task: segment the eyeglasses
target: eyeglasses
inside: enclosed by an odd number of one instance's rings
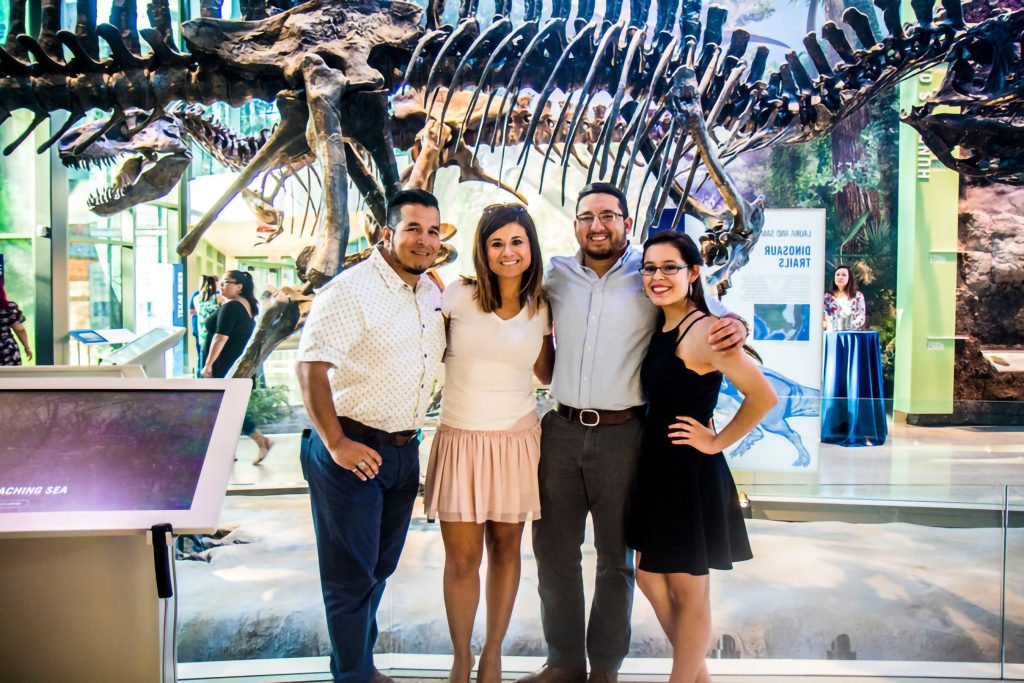
[[[618,219],[624,218],[624,214],[610,211],[605,211],[596,215],[592,214],[583,214],[576,216],[577,223],[583,227],[587,227],[593,224],[595,219],[599,220],[602,224],[607,225]]]
[[[676,275],[687,267],[675,264],[667,264],[660,266],[656,266],[652,264],[643,264],[638,270],[643,276],[652,277],[660,270],[665,276],[670,277]]]
[[[223,279],[221,281],[222,284],[241,284],[238,282],[233,280]]]

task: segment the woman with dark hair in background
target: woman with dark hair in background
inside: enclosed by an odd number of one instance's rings
[[[473,673],[471,638],[480,596],[480,569],[484,546],[488,557],[486,585],[486,631],[476,680],[481,683],[501,683],[501,648],[508,627],[520,579],[522,535],[526,521],[541,516],[538,476],[540,430],[532,379],[535,374],[544,385],[550,382],[554,358],[548,308],[542,292],[543,262],[536,227],[525,207],[513,203],[485,207],[474,237],[473,262],[477,278],[454,282],[444,291],[443,308],[448,334],[440,425],[434,438],[426,475],[424,502],[428,519],[439,519],[446,555],[444,571],[444,599],[455,657],[450,681],[466,683]]]
[[[200,287],[194,295],[193,306],[195,313],[197,343],[199,351],[200,373],[202,368],[202,360],[204,356],[204,348],[206,333],[206,322],[217,310],[221,304],[218,287],[218,279],[212,275],[202,275]]]
[[[221,278],[220,285],[221,296],[226,300],[206,321],[206,336],[203,348],[201,377],[209,378],[223,378],[242,354],[253,332],[255,325],[254,320],[259,311],[253,280],[250,273],[238,270],[230,270]],[[248,414],[243,424],[242,433],[250,437],[257,444],[259,451],[253,464],[260,465],[273,443],[258,430]]]
[[[16,339],[20,340],[27,361],[32,361],[33,353],[28,340],[27,332],[23,324],[26,319],[16,302],[8,300],[2,281],[0,284],[0,366],[18,366],[23,364]]]
[[[838,266],[835,272],[831,291],[824,294],[824,327],[828,330],[862,330],[866,322],[866,308],[863,293],[859,291],[854,274],[848,265]]]
[[[683,233],[664,231],[646,241],[641,269],[646,294],[661,311],[641,371],[641,384],[649,402],[637,478],[637,490],[628,526],[629,545],[637,550],[637,584],[648,598],[674,650],[670,683],[704,683],[710,680],[704,660],[711,633],[709,569],[730,570],[733,563],[752,558],[736,487],[722,451],[750,432],[778,400],[751,356],[738,350],[727,353],[714,352],[708,342],[708,330],[717,319],[709,313],[700,278],[701,256],[695,242]],[[724,374],[745,398],[733,419],[718,433],[709,428]]]

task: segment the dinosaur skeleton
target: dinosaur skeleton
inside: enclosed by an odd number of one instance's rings
[[[126,139],[140,135],[178,102],[239,105],[253,98],[276,102],[282,121],[219,200],[178,245],[181,255],[189,253],[226,203],[260,175],[311,155],[322,168],[324,208],[318,224],[321,239],[308,264],[309,281],[318,287],[343,268],[349,229],[347,207],[349,178],[379,219],[383,200],[401,187],[388,112],[392,96],[407,86],[422,91],[430,118],[420,136],[421,153],[434,154],[427,143],[468,156],[471,169],[480,147],[522,141],[515,160],[521,181],[531,152],[544,153],[539,186],[553,157],[562,168],[561,195],[566,196],[566,171],[580,144],[588,150],[587,176],[627,186],[635,168],[644,168],[637,222],[645,228],[657,221],[670,199],[703,218],[708,229],[701,244],[707,263],[722,266],[710,276],[721,292],[756,243],[763,219],[761,201],[745,201],[724,167],[742,153],[776,144],[804,142],[829,132],[844,117],[895,84],[943,61],[954,66],[946,97],[960,96],[969,116],[951,123],[926,107],[910,114],[941,148],[969,142],[969,156],[951,150],[946,162],[1020,183],[1018,160],[1003,159],[1004,145],[983,124],[991,118],[1014,127],[1021,100],[1020,11],[967,26],[959,0],[942,0],[943,17],[935,18],[933,0],[910,0],[918,23],[901,25],[898,0],[876,0],[887,34],[879,41],[864,13],[848,8],[843,19],[861,46],[855,48],[838,25],[827,22],[821,33],[841,62],[832,66],[813,32],[804,39],[809,66],[792,51],[778,70],[767,74],[767,48],[761,46],[745,61],[750,35],[738,28],[724,44],[725,9],[712,5],[702,26],[700,0],[658,2],[650,35],[646,0],[631,0],[626,19],[622,0],[608,0],[603,18],[594,17],[594,0],[580,0],[571,23],[572,2],[556,0],[546,18],[539,0],[527,0],[524,22],[513,24],[510,0],[496,2],[496,16],[485,27],[477,16],[477,1],[462,0],[456,26],[440,26],[443,4],[431,2],[421,28],[422,9],[401,0],[315,0],[292,7],[252,0],[243,8],[248,21],[218,20],[219,2],[203,3],[203,17],[183,23],[180,32],[189,52],[180,52],[174,41],[167,0],[152,0],[147,10],[152,28],[136,30],[136,0],[114,2],[109,23],[96,25],[95,4],[81,0],[75,32],[61,30],[58,0],[43,0],[39,36],[25,35],[25,0],[11,0],[11,30],[0,56],[0,123],[18,109],[30,110],[34,120],[5,151],[14,149],[57,110],[70,114],[40,151],[54,144],[93,108],[113,112],[108,122],[70,150],[80,155],[114,127],[124,125]],[[725,209],[716,212],[697,203],[690,194],[699,165],[722,193]],[[483,110],[501,119],[472,139],[470,122],[482,99]],[[585,116],[601,92],[611,99],[603,119],[589,126]],[[150,112],[144,121],[127,121],[132,107]],[[448,126],[451,107],[464,112],[462,122]],[[979,95],[1001,87],[1001,97],[994,104]],[[559,92],[566,95],[556,117],[551,104]],[[99,60],[99,39],[109,46],[110,58]],[[941,125],[965,132],[960,138],[942,132]],[[466,107],[455,104],[465,92],[471,92]],[[676,181],[686,164],[690,169],[683,184]],[[977,76],[986,69],[1003,80]],[[140,36],[151,50],[141,53]]]
[[[217,120],[201,104],[169,109],[132,138],[126,135],[148,116],[148,111],[127,109],[124,122],[108,129],[109,117],[74,126],[57,142],[58,156],[65,165],[78,168],[106,165],[125,157],[111,187],[91,195],[87,208],[104,217],[165,196],[181,180],[191,159],[190,144],[200,147],[227,168],[240,172],[266,143],[272,131],[265,129],[251,136],[239,135]],[[502,117],[495,107],[485,114],[480,101],[458,136],[456,126],[462,123],[471,92],[456,92],[443,122],[439,118],[442,103],[436,100],[428,113],[422,92],[410,90],[393,98],[393,111],[390,124],[396,150],[411,151],[413,163],[401,175],[402,186],[432,190],[438,169],[453,166],[460,168],[460,180],[492,183],[526,201],[515,189],[487,173],[467,145],[482,135],[490,135]],[[275,230],[260,243],[266,244],[283,231],[283,212],[272,205],[285,180],[314,160],[309,153],[288,168],[264,173],[259,193],[246,187],[241,194],[255,216],[264,224]],[[510,128],[503,135],[505,144],[518,144],[531,119],[529,95],[520,97]],[[564,141],[567,124],[557,134],[553,129],[554,119],[550,104],[541,115],[544,121],[533,144],[541,151],[537,142]],[[584,122],[584,140],[591,148],[596,138],[587,131],[599,130],[607,107],[595,104]],[[350,140],[355,158],[349,155],[349,165],[361,165],[364,178],[372,175],[369,153]],[[382,215],[385,204],[378,188],[369,187],[366,200],[372,203],[375,220]],[[74,152],[81,142],[91,138],[95,140],[80,155]],[[309,203],[298,235],[303,236],[308,210],[317,211]],[[301,186],[308,196],[313,185],[309,177]],[[587,165],[574,145],[572,151],[580,164]],[[108,131],[97,139],[92,137],[101,127]],[[267,194],[267,183],[272,180],[272,191]],[[620,124],[616,139],[622,138]]]

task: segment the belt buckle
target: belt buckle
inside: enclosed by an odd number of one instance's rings
[[[599,425],[601,421],[600,414],[596,410],[590,409],[582,409],[578,411],[578,419],[581,424],[586,427],[594,427]],[[584,415],[587,413],[592,413],[594,417],[594,421],[591,423],[584,420]]]

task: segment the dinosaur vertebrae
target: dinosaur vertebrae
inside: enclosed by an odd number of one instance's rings
[[[82,0],[76,33],[61,30],[56,0],[44,0],[41,29],[38,39],[24,34],[24,0],[11,0],[12,20],[8,41],[0,51],[0,124],[21,108],[36,114],[31,126],[5,151],[10,152],[53,112],[64,110],[72,114],[65,127],[39,149],[49,147],[90,109],[113,111],[110,127],[121,124],[124,110],[135,108],[151,111],[155,121],[167,105],[176,100],[207,104],[222,102],[235,107],[252,99],[274,100],[283,90],[303,86],[304,74],[311,60],[319,60],[333,70],[336,65],[349,76],[350,89],[379,88],[383,76],[367,63],[380,43],[397,48],[416,35],[409,32],[420,10],[398,0],[384,6],[370,0],[317,0],[267,19],[242,23],[203,18],[186,23],[181,30],[192,52],[179,52],[173,42],[165,0],[153,0],[148,12],[154,28],[135,30],[135,0],[115,0],[109,23],[95,26],[95,4]],[[110,57],[99,61],[99,38],[109,47]],[[151,52],[143,57],[139,45],[139,36],[150,45]],[[266,14],[264,3],[254,3],[254,14]],[[65,63],[63,55],[65,47],[74,56]]]
[[[822,134],[878,92],[948,57],[952,49],[967,33],[959,0],[943,0],[945,18],[935,21],[931,2],[912,0],[918,23],[904,29],[899,20],[899,0],[877,0],[888,35],[878,40],[867,16],[855,8],[847,9],[843,18],[861,45],[855,48],[838,25],[826,22],[821,34],[842,62],[831,66],[815,33],[809,33],[803,42],[817,75],[812,77],[796,52],[789,52],[780,70],[766,74],[768,48],[759,46],[749,64],[745,61],[750,35],[742,29],[733,31],[728,47],[722,44],[727,11],[712,5],[702,32],[699,1],[684,0],[681,13],[677,2],[658,2],[653,36],[645,35],[650,5],[631,1],[629,20],[621,19],[623,2],[610,2],[602,23],[592,24],[594,1],[580,2],[575,24],[568,24],[570,2],[554,2],[553,17],[541,22],[538,3],[527,9],[526,23],[515,27],[498,2],[499,14],[483,31],[474,15],[477,3],[464,0],[457,25],[429,31],[421,39],[405,72],[410,85],[426,88],[429,103],[443,87],[450,94],[459,87],[472,87],[504,102],[527,88],[537,92],[535,110],[539,115],[557,90],[568,93],[566,108],[575,110],[569,132],[572,142],[580,135],[579,107],[603,90],[615,96],[604,128],[627,125],[627,138],[640,139],[651,118],[663,116],[669,76],[686,63],[693,64],[699,85],[700,100],[709,128],[720,127],[729,131],[721,150],[724,157],[774,144],[805,141]],[[600,163],[600,177],[609,172],[606,152],[594,155],[593,164]],[[608,147],[613,137],[603,130],[598,142]],[[524,142],[532,143],[537,126],[531,126]]]
[[[154,112],[150,122],[157,119],[165,106],[176,100],[209,104],[220,101],[236,106],[253,99],[273,100],[277,92],[287,87],[283,77],[266,71],[257,79],[250,73],[178,51],[171,36],[166,0],[158,0],[149,6],[152,28],[135,31],[135,3],[119,0],[112,6],[110,23],[95,26],[95,5],[80,3],[79,21],[74,33],[60,29],[58,12],[52,11],[54,0],[45,1],[39,39],[24,34],[23,0],[11,0],[13,21],[6,45],[0,51],[0,124],[17,109],[28,109],[36,115],[30,127],[4,152],[9,153],[37,126],[54,112],[64,110],[71,114],[63,128],[39,149],[48,148],[92,108],[115,112],[109,123],[110,128],[122,123],[126,109],[136,108]],[[99,37],[108,45],[110,57],[99,61]],[[139,35],[150,45],[151,53],[142,57],[139,45]],[[65,62],[62,55],[65,46],[74,56]]]

